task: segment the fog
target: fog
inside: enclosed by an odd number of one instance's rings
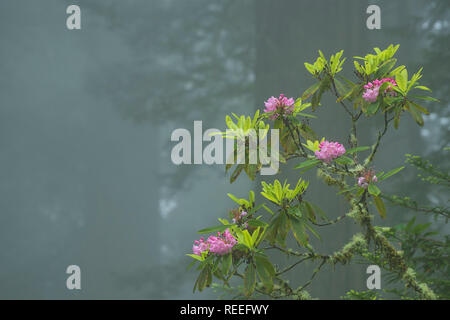
[[[288,96],[299,96],[312,82],[303,66],[303,62],[315,60],[318,48],[330,55],[344,48],[346,58],[365,54],[375,46],[386,47],[391,43],[400,43],[399,58],[411,69],[423,64],[436,71],[446,58],[428,52],[433,40],[416,29],[423,23],[442,19],[423,9],[443,1],[376,1],[382,9],[382,30],[368,30],[365,26],[367,1],[302,1],[234,0],[216,1],[196,0],[76,1],[82,12],[82,30],[67,30],[66,9],[73,1],[4,1],[0,2],[0,119],[1,123],[0,148],[0,299],[145,299],[216,298],[217,292],[192,293],[196,271],[185,271],[190,260],[184,255],[190,251],[198,229],[217,224],[217,217],[224,217],[233,204],[226,194],[246,195],[250,187],[257,191],[259,181],[252,183],[243,175],[230,186],[224,167],[203,165],[177,166],[171,162],[171,132],[178,127],[193,131],[193,120],[203,120],[203,128],[225,129],[225,114],[252,114],[269,97],[283,92]],[[448,101],[439,97],[443,102],[421,131],[411,119],[402,120],[402,129],[388,134],[376,166],[396,167],[403,164],[403,154],[433,152],[432,139],[448,139]],[[356,265],[323,272],[311,288],[312,295],[324,298],[338,298],[347,289],[365,286],[365,268]],[[348,124],[331,97],[323,102],[330,105],[317,111],[321,122],[312,126],[323,136],[344,140]],[[339,217],[342,205],[310,175],[311,199],[325,209],[331,217]],[[317,247],[330,252],[346,242],[358,228],[349,223],[331,231]],[[82,290],[67,290],[66,267],[73,264],[81,267]],[[365,122],[361,130],[363,143],[370,143],[376,134],[376,125]],[[306,280],[313,266],[307,266],[308,270],[291,274],[291,281]],[[448,24],[441,24],[433,33],[448,35]],[[439,89],[442,96],[449,90],[447,84]],[[437,72],[439,82],[449,78]],[[448,53],[447,43],[440,50]],[[283,173],[283,178],[296,179]]]

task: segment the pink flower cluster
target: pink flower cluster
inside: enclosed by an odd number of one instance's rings
[[[273,112],[273,113],[270,117],[272,120],[277,119],[280,115],[284,113],[287,114],[292,114],[294,107],[295,102],[293,98],[286,98],[283,93],[278,97],[280,98],[270,97],[265,103],[265,107],[264,112],[266,113]]]
[[[366,188],[368,187],[369,183],[378,181],[378,179],[373,170],[368,170],[364,172],[363,175],[358,178],[358,186],[359,186],[365,189]]]
[[[210,236],[205,242],[203,236],[199,241],[195,241],[193,247],[193,253],[200,256],[202,252],[209,250],[209,252],[214,253],[220,255],[224,255],[230,252],[237,241],[227,228],[222,234],[218,231],[217,236]]]
[[[379,89],[382,84],[386,82],[390,83],[384,93],[388,93],[388,92],[392,95],[390,96],[395,96],[396,92],[392,90],[392,86],[397,86],[397,84],[395,80],[391,78],[384,78],[380,80],[377,79],[372,82],[368,82],[364,87],[365,91],[362,96],[366,101],[372,103],[376,101],[379,94]]]
[[[345,147],[337,142],[335,142],[324,141],[319,144],[319,150],[315,152],[316,158],[320,160],[322,160],[327,163],[330,163],[332,160],[341,156],[346,152]]]
[[[195,241],[192,249],[193,250],[193,254],[200,256],[202,252],[207,251],[209,246],[207,242],[204,241],[204,237],[201,237],[200,240],[196,241],[198,240]]]

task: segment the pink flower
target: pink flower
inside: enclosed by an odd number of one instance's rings
[[[229,231],[227,228],[224,233],[220,234],[218,231],[218,236],[210,236],[207,241],[209,245],[209,251],[213,253],[215,253],[219,255],[224,255],[230,252],[235,244],[237,243],[237,241],[234,237]]]
[[[366,188],[368,187],[369,183],[373,182],[377,182],[378,180],[377,176],[375,174],[374,170],[369,169],[369,170],[364,171],[362,176],[358,177],[358,186],[359,186],[365,189]]]
[[[391,78],[384,78],[380,80],[376,79],[372,82],[368,82],[364,87],[365,91],[362,96],[366,101],[372,103],[376,101],[379,94],[379,89],[382,84],[386,82],[390,83],[386,89],[385,89],[384,93],[387,94],[389,93],[392,96],[396,96],[396,92],[392,89],[393,86],[397,86],[397,84],[395,80]]]
[[[237,242],[237,241],[227,228],[222,234],[218,231],[217,236],[209,236],[205,242],[203,236],[199,241],[195,241],[193,247],[193,253],[201,257],[202,252],[208,251],[219,255],[223,255],[229,253]]]
[[[292,114],[292,113],[294,109],[295,100],[292,98],[287,98],[282,94],[278,97],[280,98],[271,97],[264,103],[265,105],[264,113],[274,112],[273,113],[270,117],[272,120],[276,119],[282,114]]]
[[[346,152],[345,147],[337,142],[335,142],[324,141],[319,144],[319,150],[315,152],[317,159],[322,160],[327,163],[330,163],[332,160],[341,156]]]
[[[372,103],[376,101],[379,93],[379,87],[375,87],[374,89],[366,89],[362,96],[366,101]]]
[[[367,188],[368,187],[368,183],[365,177],[359,177],[358,180],[358,185],[363,188]]]
[[[192,249],[194,254],[201,256],[201,253],[208,250],[208,244],[205,242],[203,237],[201,237],[199,241],[195,241]]]

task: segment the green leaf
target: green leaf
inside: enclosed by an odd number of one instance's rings
[[[304,101],[313,95],[319,88],[321,84],[321,82],[317,82],[314,84],[303,93],[302,97],[302,101]]]
[[[247,221],[248,225],[252,227],[266,227],[268,224],[265,222],[255,219],[251,219]]]
[[[233,183],[235,181],[242,171],[244,169],[245,165],[241,164],[239,164],[232,174],[230,178],[230,183]]]
[[[242,205],[241,201],[236,197],[230,193],[227,193],[228,197],[232,199],[234,201],[240,205]]]
[[[381,193],[381,191],[377,186],[372,183],[371,182],[368,186],[368,192],[372,195],[376,197]]]
[[[274,214],[274,212],[264,204],[262,206],[267,212],[271,213],[272,217]]]
[[[361,147],[357,147],[347,150],[345,154],[352,154],[354,153],[363,151],[371,149],[371,147],[367,146],[359,146]]]
[[[421,112],[427,115],[429,114],[429,111],[425,108],[412,101],[410,101],[410,105],[413,107],[414,107],[420,111]]]
[[[342,96],[346,96],[349,91],[349,89],[346,88],[342,82],[337,79],[334,79],[335,84],[339,95]],[[351,92],[353,90],[351,89],[350,89]]]
[[[328,218],[325,212],[317,205],[313,203],[308,202],[314,209],[314,211],[319,217],[325,221],[328,221]],[[306,202],[308,201],[303,201]]]
[[[250,209],[247,213],[249,214],[255,212],[256,212],[263,207],[264,207],[264,203],[262,203],[258,205],[257,206]]]
[[[228,220],[227,219],[219,218],[218,217],[219,222],[220,222],[224,225],[228,225],[232,226]]]
[[[212,276],[211,271],[209,267],[205,267],[201,272],[196,282],[196,284],[194,287],[194,292],[196,287],[201,292],[205,287],[209,286],[212,281]]]
[[[269,194],[265,192],[261,192],[262,197],[263,196],[267,199],[277,204],[279,204],[279,201],[271,194]],[[264,207],[267,209],[265,206]]]
[[[247,267],[244,274],[244,288],[245,294],[247,297],[251,296],[255,288],[256,280],[256,275],[255,268],[252,262],[250,262],[247,266]]]
[[[419,110],[415,108],[409,104],[407,104],[407,109],[412,116],[418,125],[422,126],[424,125],[424,121],[422,116]]]
[[[255,195],[254,191],[250,190],[249,193],[249,199],[251,206],[252,204],[252,207],[255,202]]]
[[[202,261],[203,261],[203,258],[195,254],[186,254],[186,255],[191,257],[195,259],[195,260]]]
[[[398,60],[394,58],[389,60],[388,60],[381,65],[378,69],[376,73],[376,78],[381,78],[384,76],[393,68],[397,61]]]
[[[353,160],[350,158],[345,156],[341,156],[335,160],[335,162],[341,165],[349,165],[353,164]]]
[[[283,125],[283,121],[280,119],[276,119],[274,122],[274,127],[272,128],[277,129],[282,129]]]
[[[217,232],[222,232],[226,230],[226,229],[231,227],[234,225],[228,224],[224,225],[223,225],[212,227],[207,228],[197,231],[197,233],[202,234]]]
[[[381,102],[377,101],[373,103],[370,103],[367,107],[367,114],[372,115],[376,114],[377,110],[378,111],[380,104],[380,103]]]
[[[395,79],[398,86],[401,90],[405,92],[407,88],[407,82],[408,74],[406,68],[396,74]]]
[[[359,187],[350,187],[352,188],[348,188],[341,191],[335,194],[338,195],[349,192],[353,191],[357,189],[359,189]]]
[[[226,276],[228,274],[232,264],[232,255],[233,254],[229,253],[223,256],[222,267],[222,273]]]
[[[257,165],[255,164],[246,164],[244,168],[244,170],[251,181],[253,181],[255,179],[257,170]]]
[[[306,201],[302,201],[302,203],[308,214],[308,218],[312,221],[316,221],[315,214],[314,210],[310,203]]]
[[[437,99],[429,96],[416,95],[412,95],[411,97],[427,101],[437,102],[441,102]]]
[[[253,247],[256,242],[257,242],[260,231],[261,230],[259,226],[255,231],[254,230],[251,236],[252,244],[252,245]]]
[[[290,216],[290,221],[292,226],[292,230],[295,238],[300,245],[302,246],[306,246],[308,241],[307,236],[305,229],[305,225],[303,221],[293,216]]]
[[[405,67],[406,66],[402,65],[395,68],[395,69],[390,72],[390,77],[395,77],[399,72],[405,68]]]
[[[243,245],[250,249],[252,248],[252,239],[248,231],[249,230],[242,230],[238,229],[236,230],[236,234],[238,241],[238,243]]]
[[[273,288],[273,277],[275,273],[275,271],[272,265],[269,260],[265,257],[258,255],[255,256],[256,264],[256,269],[258,276],[267,290],[267,292],[271,292]]]
[[[384,180],[394,175],[400,171],[404,169],[404,166],[397,168],[390,171],[385,174],[378,179],[380,181]]]
[[[296,114],[304,117],[316,119],[318,117],[313,115],[312,115],[299,112],[300,113],[296,113]]]
[[[315,69],[313,65],[305,62],[304,64],[306,69],[312,74],[314,75],[315,73]]]
[[[384,203],[380,197],[376,196],[373,198],[376,207],[381,217],[384,219],[386,218],[386,211]]]
[[[416,86],[413,88],[418,89],[431,92],[432,90],[429,88],[425,86],[420,85]]]
[[[318,239],[321,240],[321,238],[319,234],[307,223],[305,223],[306,228]]]
[[[315,166],[321,162],[320,160],[316,159],[309,159],[311,160],[307,160],[301,163],[295,167],[293,168],[296,169],[300,169],[311,168]]]
[[[249,232],[248,230],[243,230],[242,233],[244,236],[244,244],[245,244],[250,248],[254,247],[253,246],[253,241],[252,237]]]
[[[286,238],[288,233],[290,229],[290,220],[289,220],[287,215],[283,213],[279,213],[279,224],[277,232],[277,241],[281,246],[286,247]]]
[[[398,129],[400,120],[400,110],[401,110],[400,108],[396,108],[394,118],[394,128],[397,129]]]
[[[274,217],[273,217],[269,225],[265,234],[265,237],[270,243],[272,245],[276,242],[276,238],[277,236],[278,230],[280,223],[279,215],[278,215]]]

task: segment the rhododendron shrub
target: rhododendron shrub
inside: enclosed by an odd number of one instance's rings
[[[437,101],[431,97],[416,92],[431,90],[419,82],[422,76],[421,69],[409,77],[405,65],[398,66],[394,56],[399,46],[390,45],[386,50],[374,49],[374,53],[361,57],[355,57],[352,65],[355,78],[349,80],[340,74],[344,66],[343,50],[327,59],[320,50],[319,56],[314,63],[304,63],[315,82],[299,97],[289,98],[281,94],[269,97],[264,103],[264,107],[252,117],[235,116],[242,125],[239,138],[245,139],[245,130],[253,128],[278,129],[282,148],[278,155],[281,162],[297,162],[290,177],[296,181],[294,185],[274,179],[270,184],[261,175],[260,198],[256,198],[254,190],[250,190],[248,197],[242,198],[227,194],[234,202],[227,217],[218,212],[220,225],[203,229],[198,232],[209,236],[194,242],[190,255],[193,260],[191,265],[197,264],[199,272],[194,289],[202,290],[212,284],[213,278],[222,281],[225,286],[231,286],[230,281],[235,278],[242,280],[242,295],[249,298],[256,293],[266,295],[271,298],[309,298],[307,288],[324,265],[348,264],[355,257],[372,253],[377,255],[380,265],[398,276],[406,286],[414,291],[417,298],[432,299],[437,297],[427,284],[418,279],[414,270],[408,267],[401,252],[392,244],[379,227],[374,226],[373,213],[377,212],[384,219],[388,213],[383,200],[383,181],[394,176],[404,168],[373,168],[373,162],[385,134],[392,127],[397,128],[403,115],[408,113],[419,125],[423,125],[423,115],[429,112],[419,104],[420,100]],[[316,204],[310,201],[306,192],[310,184],[303,177],[304,172],[315,169],[317,176],[325,185],[335,189],[337,197],[342,197],[347,203],[347,211],[332,219]],[[348,238],[348,243],[332,254],[326,254],[315,250],[310,243],[312,237],[321,239],[321,234],[326,232],[328,226],[338,223],[344,219],[353,219],[361,228],[360,232]],[[349,117],[351,124],[347,139],[340,141],[334,137],[325,137],[313,131],[309,124],[313,121],[321,121],[313,113],[318,108],[338,108]],[[372,120],[380,117],[383,121],[372,144],[367,146],[360,146],[357,134],[358,122],[363,116]],[[317,265],[309,281],[295,289],[284,278],[285,272],[302,266],[302,262],[308,260]],[[252,180],[260,172],[262,164],[259,158],[257,164],[239,164],[231,174],[230,181],[234,182],[243,170]],[[300,260],[284,268],[273,264],[268,254],[269,249]],[[327,106],[320,104],[323,94],[330,94],[336,98],[336,106]],[[298,244],[298,249],[288,248],[286,239],[293,237]],[[227,125],[231,128],[237,127],[228,116]],[[226,170],[230,170],[233,165],[227,165]]]

